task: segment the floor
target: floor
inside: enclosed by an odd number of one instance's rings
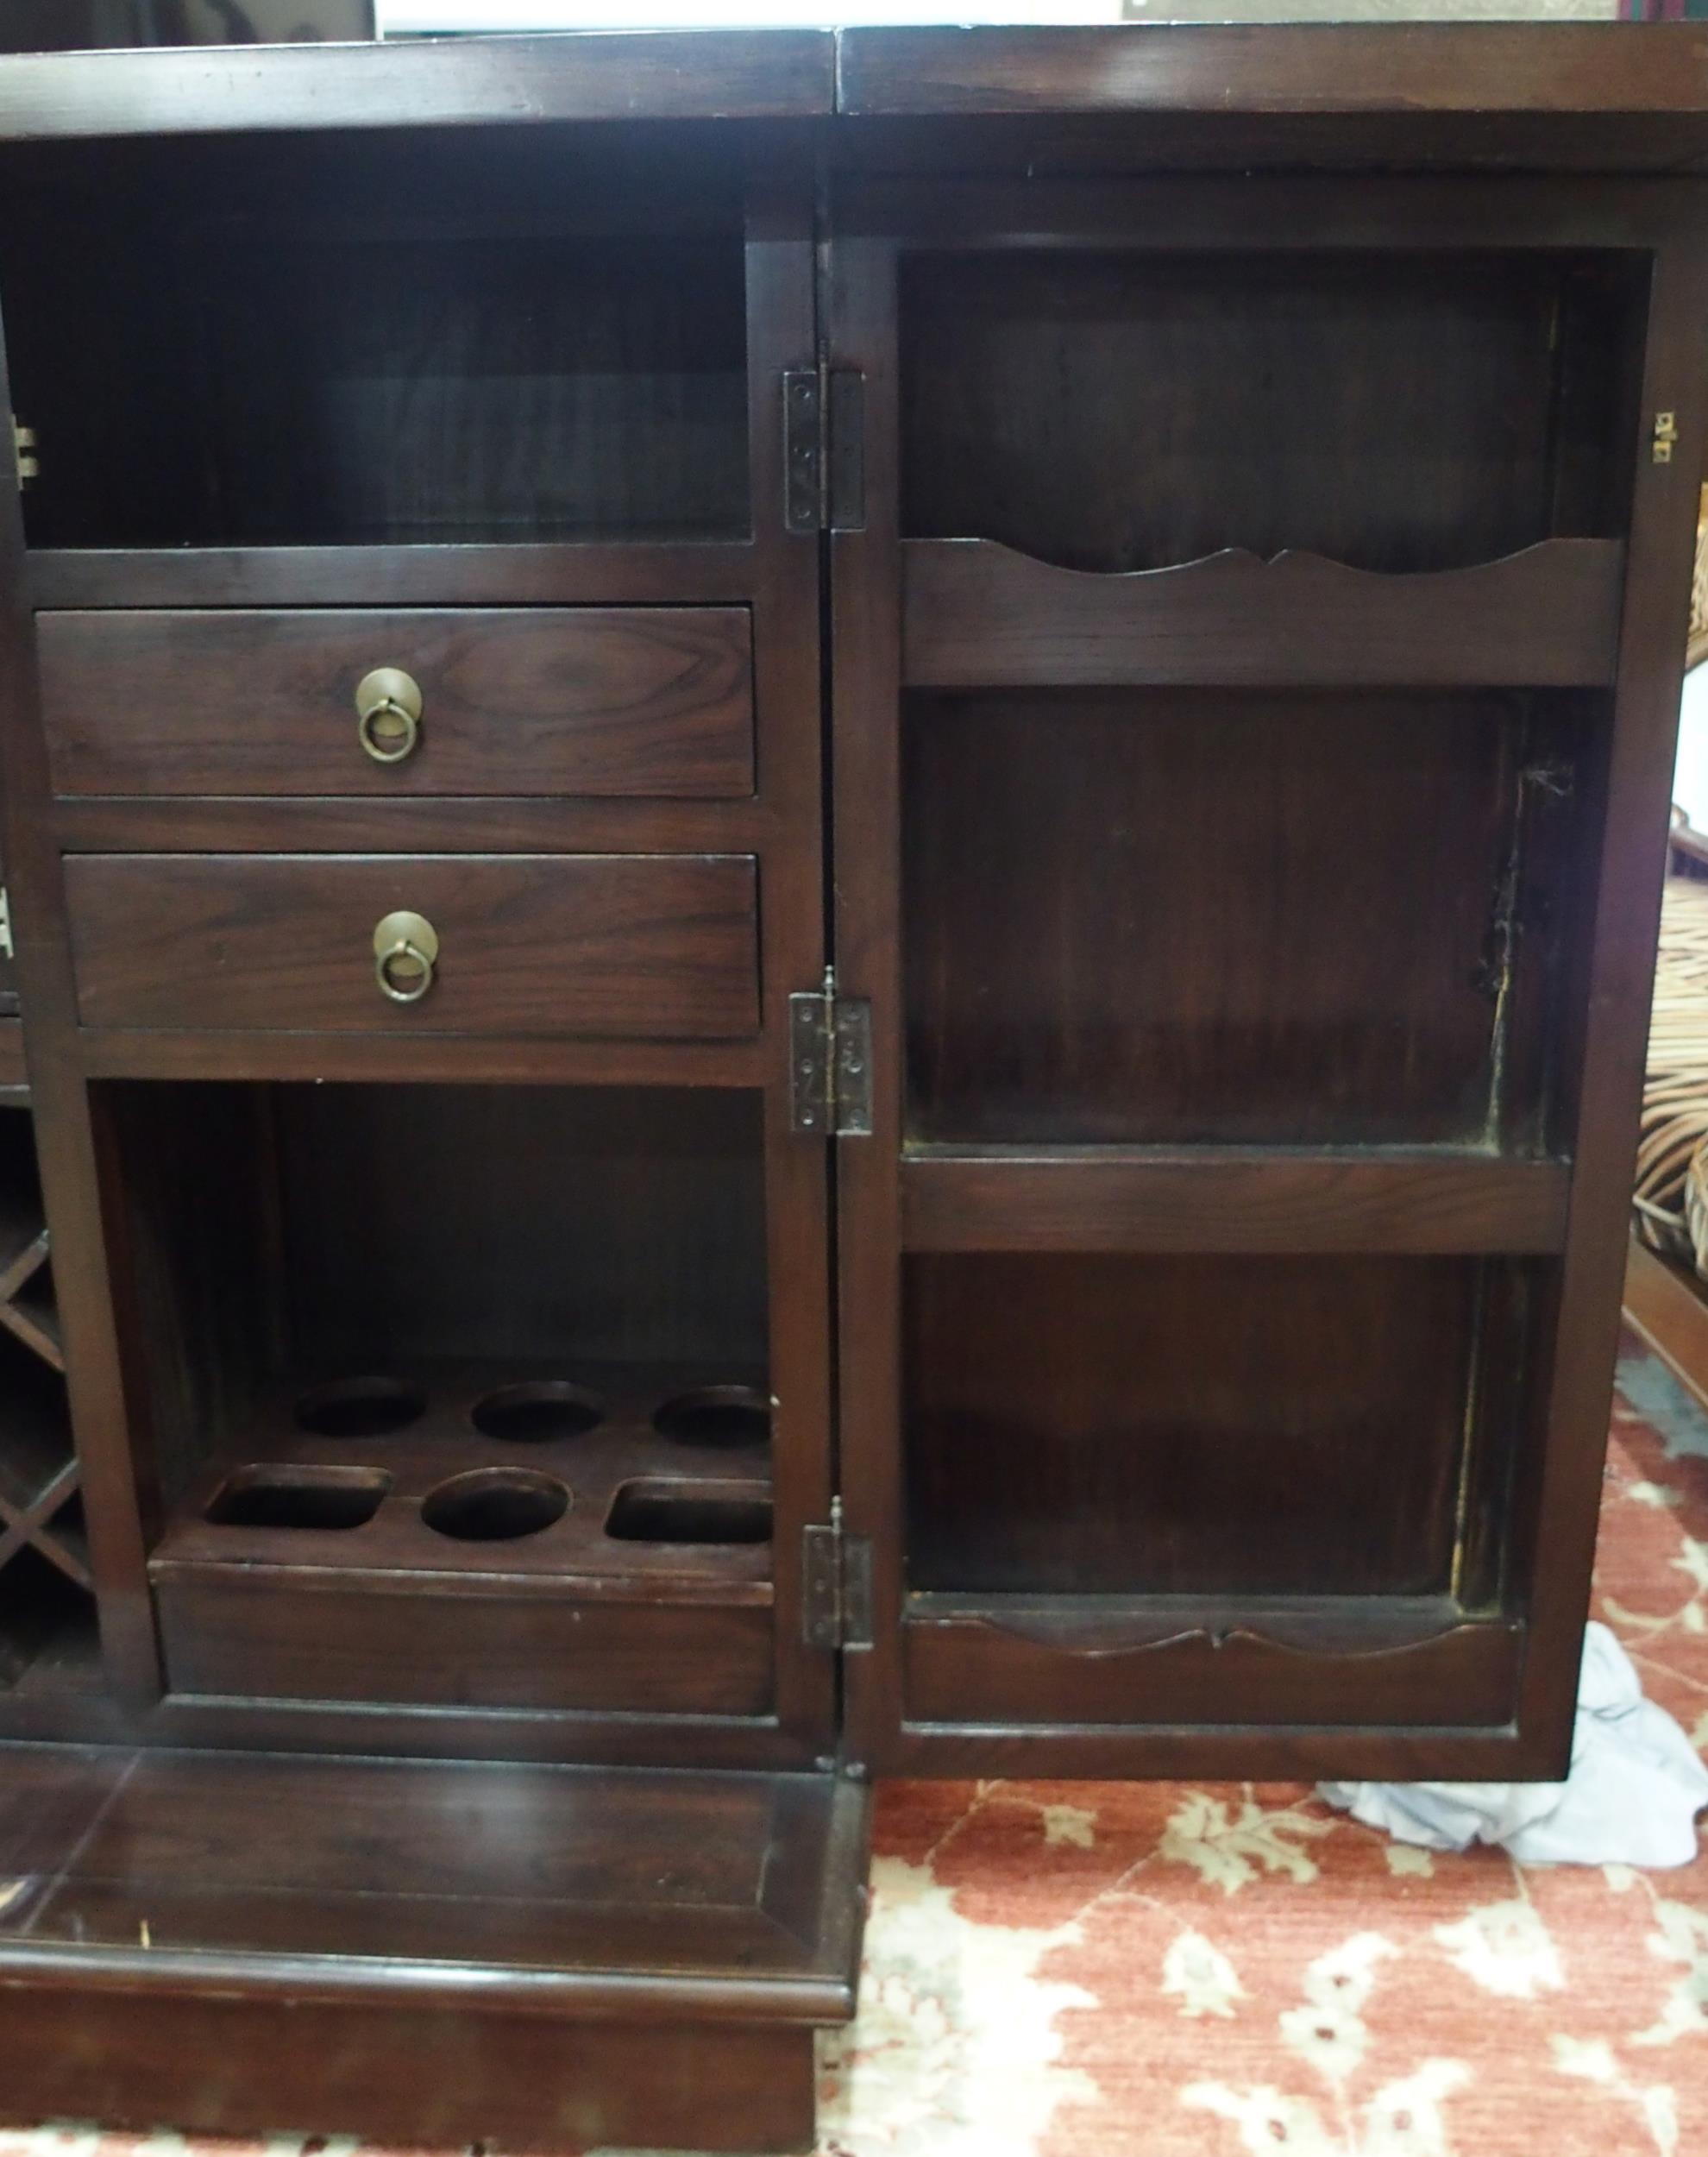
[[[876,1894],[860,2019],[824,2060],[820,2157],[1708,2157],[1708,1856],[1680,1872],[1520,1868],[1498,1851],[1449,1858],[1403,1848],[1326,1810],[1303,1786],[963,1783],[891,1785],[879,1792]],[[1653,1358],[1635,1349],[1623,1363],[1604,1511],[1597,1607],[1636,1659],[1647,1690],[1708,1751],[1708,1421]],[[130,2140],[66,2129],[0,2136],[0,2157],[195,2157],[176,2136]],[[275,2142],[272,2157],[347,2157],[349,2144]]]

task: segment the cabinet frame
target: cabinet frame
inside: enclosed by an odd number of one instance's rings
[[[1698,327],[1708,312],[1708,257],[1699,237],[1704,192],[1689,182],[1266,177],[919,183],[854,176],[832,196],[826,304],[831,365],[864,378],[865,519],[830,537],[836,961],[840,990],[872,1006],[873,1134],[838,1143],[840,1455],[845,1519],[873,1548],[873,1639],[846,1657],[850,1751],[884,1771],[918,1773],[1403,1775],[1421,1741],[1435,1772],[1494,1778],[1560,1772],[1567,1752],[1610,1407],[1628,1195],[1665,846],[1674,695],[1687,597],[1661,570],[1686,557],[1704,418]],[[903,259],[914,250],[1041,252],[1089,248],[1152,251],[1384,248],[1636,249],[1649,263],[1610,746],[1592,858],[1598,858],[1591,926],[1574,962],[1565,1062],[1573,1078],[1556,1159],[1412,1161],[1334,1148],[1312,1166],[1259,1150],[1022,1148],[997,1167],[969,1147],[959,1160],[905,1160],[900,732],[907,659],[901,468],[898,294]],[[1347,1247],[1346,1208],[1361,1212],[1359,1248],[1557,1251],[1552,1364],[1522,1439],[1541,1458],[1531,1500],[1510,1523],[1525,1620],[1506,1669],[1518,1712],[1496,1725],[1325,1726],[1303,1707],[1284,1722],[1188,1724],[1166,1709],[1154,1724],[976,1714],[956,1722],[911,1712],[907,1670],[901,1275],[907,1249],[989,1248],[1000,1175],[1018,1192],[1004,1248],[1306,1250]],[[1192,1217],[1190,1186],[1207,1171],[1220,1186],[1222,1235]],[[1650,459],[1655,415],[1676,414],[1673,461]],[[1072,682],[1077,644],[1068,624],[1047,678]],[[1093,676],[1144,683],[1171,676],[1115,668]],[[1017,638],[997,679],[1027,670]],[[1097,1655],[1111,1644],[1094,1624],[1081,1645]],[[1431,1241],[1435,1206],[1458,1215]]]

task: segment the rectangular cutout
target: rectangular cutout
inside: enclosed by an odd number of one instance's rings
[[[762,1488],[662,1481],[631,1481],[619,1488],[606,1520],[606,1534],[616,1539],[676,1544],[757,1544],[771,1540],[772,1510],[769,1494]]]

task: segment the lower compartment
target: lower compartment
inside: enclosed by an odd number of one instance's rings
[[[592,1602],[565,1587],[548,1594],[435,1592],[416,1582],[405,1592],[377,1592],[372,1582],[337,1586],[235,1567],[162,1580],[156,1593],[169,1685],[177,1693],[481,1709],[572,1710],[762,1717],[773,1705],[771,1608],[725,1608],[689,1600],[658,1606]]]
[[[635,1772],[241,1755],[167,1754],[22,1745],[0,1748],[0,1840],[14,1883],[0,1919],[9,2061],[0,2116],[21,2125],[65,2116],[116,2128],[256,2136],[287,2132],[423,2148],[496,2141],[514,2148],[631,2147],[803,2152],[813,2141],[814,2028],[844,2023],[853,2012],[868,1843],[863,1788],[825,1776]]]
[[[386,1373],[276,1389],[189,1486],[151,1560],[168,1680],[173,1693],[487,1709],[570,1710],[758,1717],[769,1713],[775,1696],[769,1398],[754,1374],[713,1367],[575,1364],[572,1376],[504,1363],[411,1363],[406,1378]]]

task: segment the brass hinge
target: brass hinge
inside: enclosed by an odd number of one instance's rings
[[[802,1637],[807,1646],[832,1651],[872,1645],[872,1547],[870,1538],[850,1534],[844,1527],[840,1497],[833,1500],[830,1524],[808,1525],[803,1531],[802,1598]]]
[[[40,477],[41,469],[36,433],[33,428],[22,424],[15,418],[12,424],[16,470],[21,490]]]
[[[864,529],[863,377],[855,371],[821,366],[818,368],[789,370],[783,374],[784,426],[784,523],[790,534],[802,535]]]
[[[0,955],[9,960],[15,957],[14,941],[9,908],[9,896],[6,888],[0,885]]]
[[[821,1137],[869,1136],[872,1129],[871,1028],[870,1002],[839,997],[833,968],[827,968],[820,989],[793,995],[789,997],[791,1129],[800,1135]]]
[[[1667,464],[1672,462],[1678,437],[1678,425],[1676,412],[1668,410],[1655,412],[1652,431],[1652,458],[1655,464]]]

